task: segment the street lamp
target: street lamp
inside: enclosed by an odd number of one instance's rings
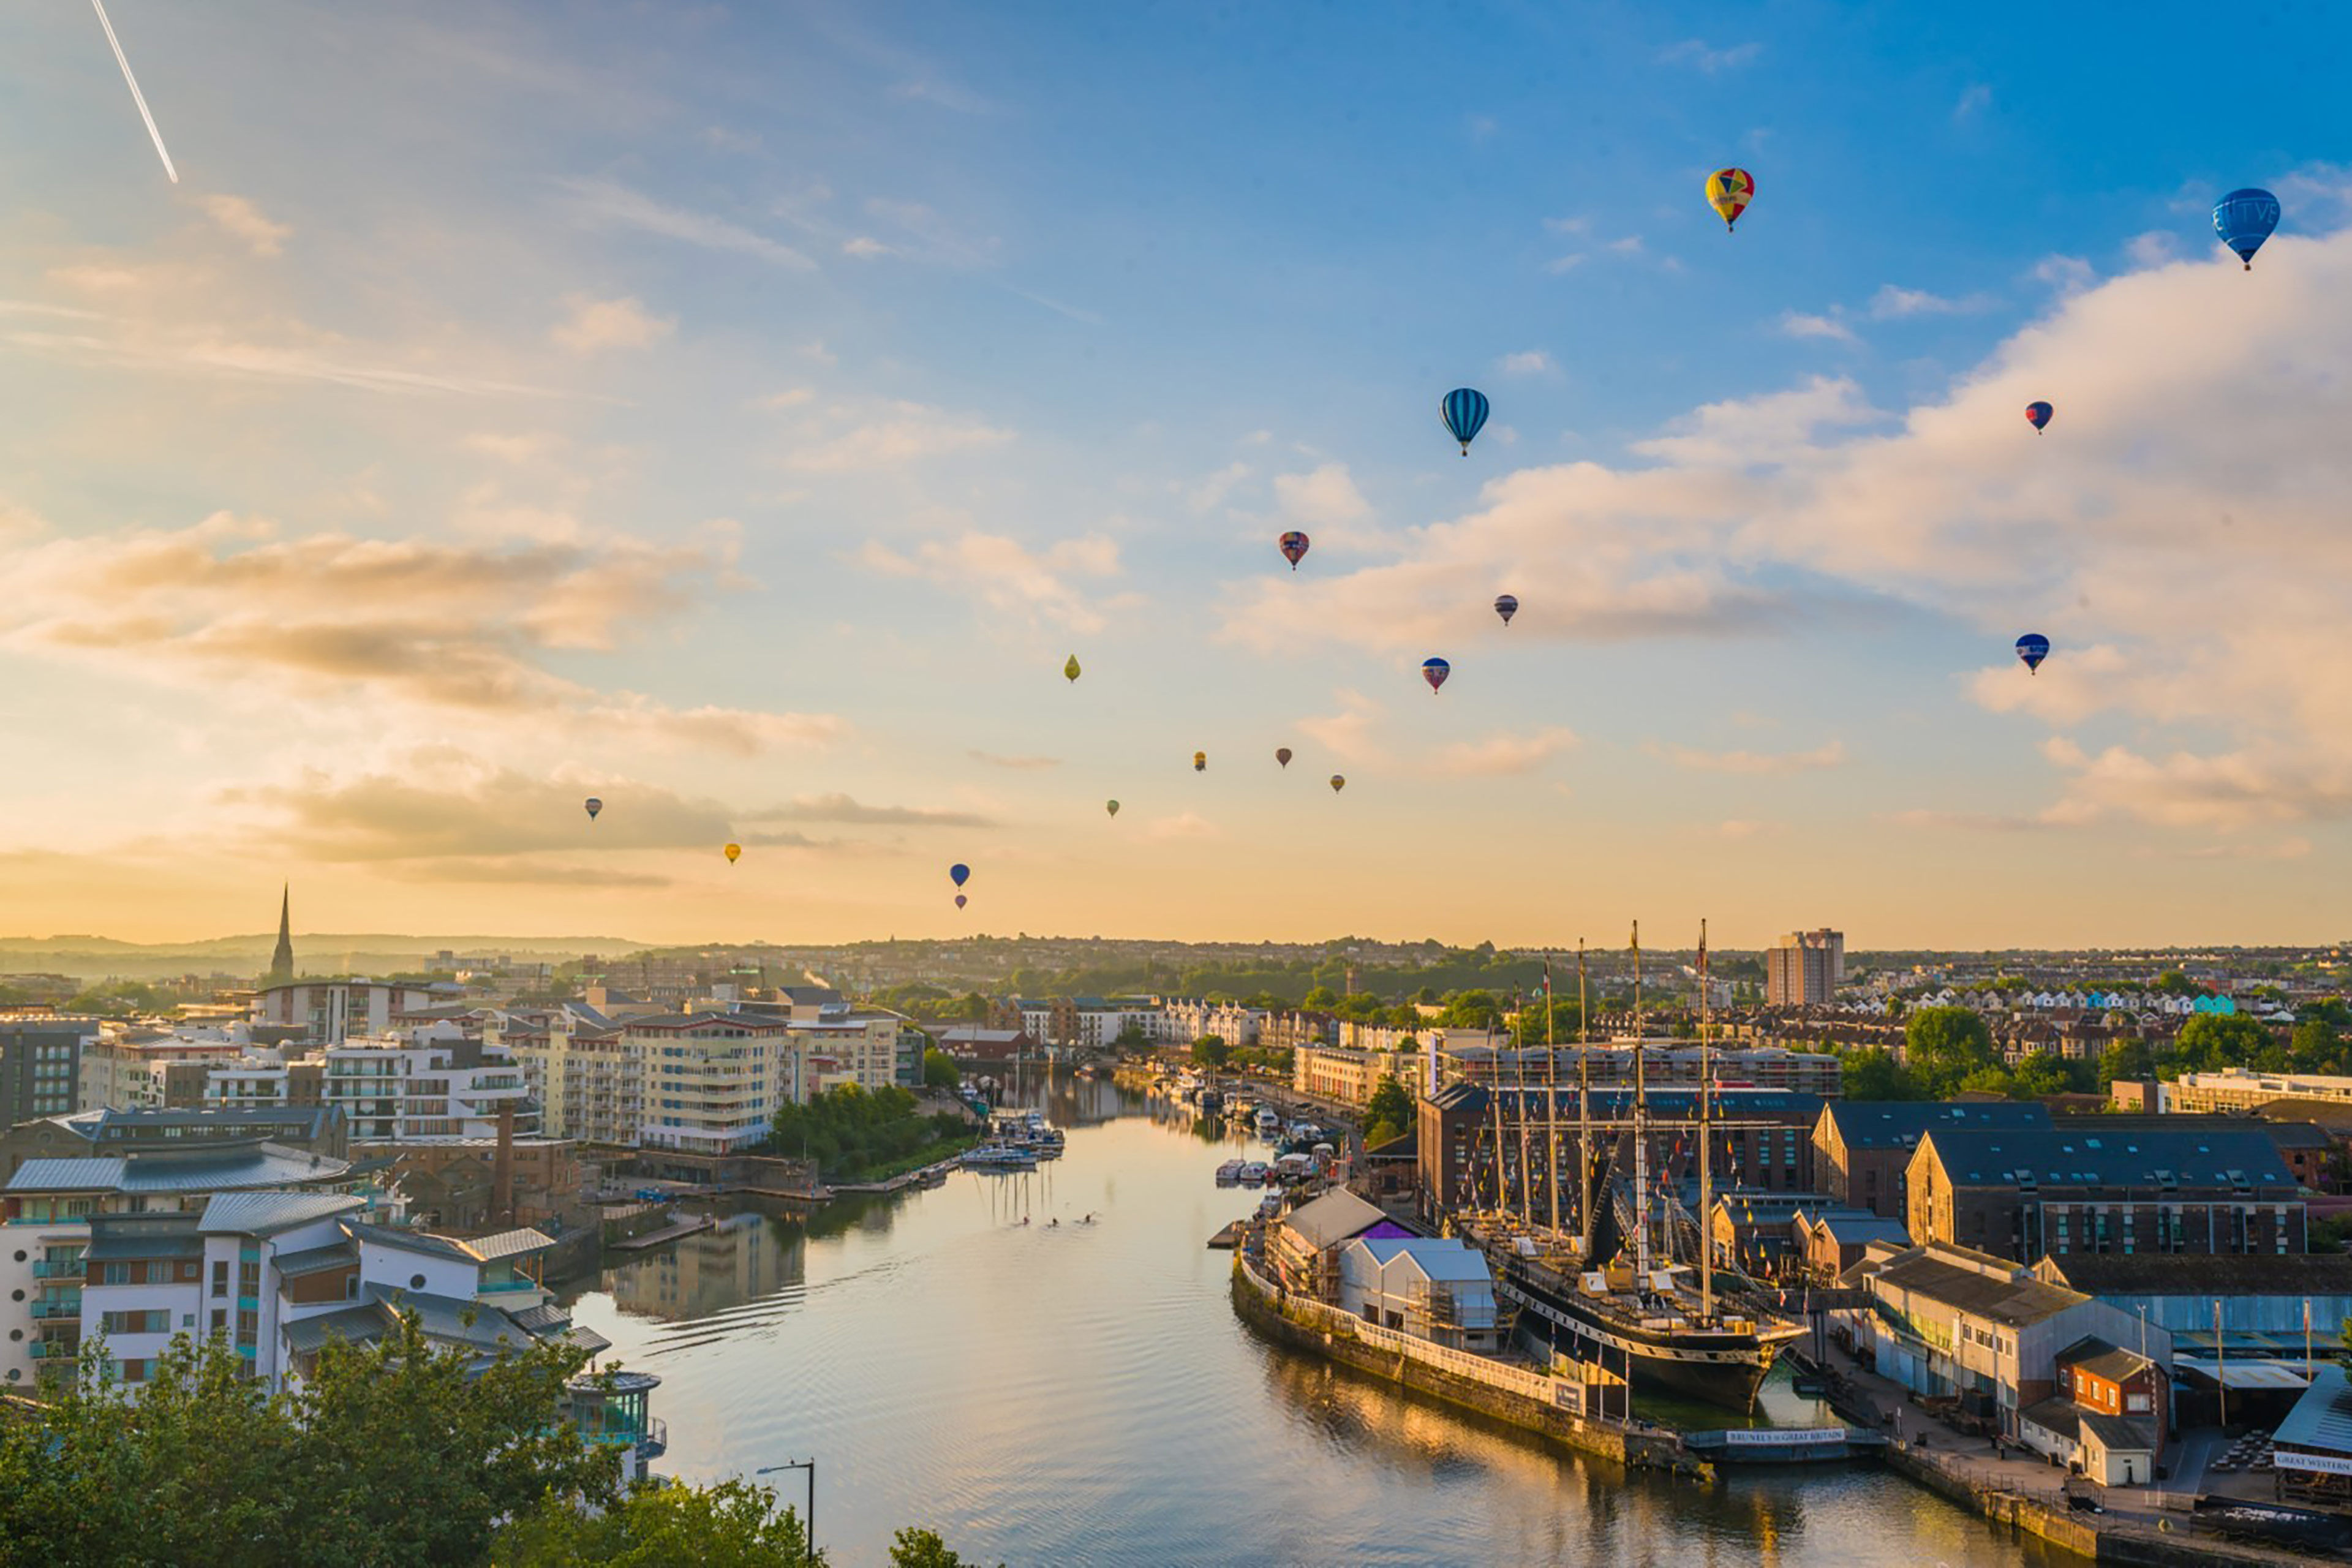
[[[753,1473],[755,1477],[784,1470],[799,1469],[806,1471],[808,1479],[808,1507],[804,1521],[804,1541],[808,1562],[814,1563],[816,1552],[814,1531],[814,1472],[816,1461],[813,1458],[806,1461],[787,1461],[756,1469]]]

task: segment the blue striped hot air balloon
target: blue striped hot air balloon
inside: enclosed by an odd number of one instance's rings
[[[1445,395],[1441,405],[1444,420],[1449,431],[1460,444],[1463,456],[1467,457],[1470,444],[1486,421],[1491,409],[1489,401],[1485,395],[1474,389],[1457,388]]]
[[[2032,673],[2038,671],[2038,665],[2044,660],[2051,650],[2051,643],[2047,637],[2038,633],[2029,633],[2018,637],[2015,647],[2018,656]]]
[[[2225,245],[2241,258],[2246,270],[2251,270],[2251,258],[2277,226],[2283,215],[2280,202],[2272,193],[2259,188],[2243,188],[2230,193],[2217,204],[2212,214],[2215,230]]]

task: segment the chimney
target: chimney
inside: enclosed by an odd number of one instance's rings
[[[514,1102],[509,1100],[500,1102],[498,1109],[497,1141],[493,1170],[492,1210],[494,1218],[510,1228],[515,1223],[513,1139],[514,1121]]]

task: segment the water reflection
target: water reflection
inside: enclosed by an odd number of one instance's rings
[[[971,1559],[1025,1564],[1502,1563],[1819,1564],[1885,1562],[1986,1568],[2034,1560],[2015,1542],[1883,1470],[1737,1473],[1710,1491],[1584,1458],[1265,1343],[1235,1319],[1227,1300],[1229,1257],[1203,1247],[1210,1233],[1255,1206],[1258,1194],[1214,1185],[1213,1170],[1241,1141],[1099,1083],[1043,1079],[1024,1087],[1071,1131],[1066,1156],[1019,1175],[956,1174],[945,1187],[833,1208],[811,1223],[747,1206],[663,1255],[618,1262],[574,1305],[578,1321],[612,1339],[621,1362],[661,1373],[670,1472],[706,1481],[814,1452],[823,1462],[823,1543],[844,1568],[885,1563],[891,1531],[916,1521],[940,1530]]]

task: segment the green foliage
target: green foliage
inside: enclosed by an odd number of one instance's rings
[[[1870,1049],[1845,1053],[1841,1058],[1842,1093],[1846,1100],[1863,1101],[1912,1100],[1925,1098],[1907,1069],[1886,1050]]]
[[[1503,1020],[1503,1008],[1492,993],[1483,989],[1473,989],[1457,993],[1448,1000],[1437,1022],[1444,1028],[1483,1029],[1496,1027]]]
[[[1309,1010],[1329,1011],[1336,1007],[1340,999],[1339,993],[1329,986],[1318,984],[1307,991],[1299,1005]]]
[[[1583,1024],[1582,1011],[1573,996],[1564,999],[1555,997],[1550,1005],[1549,1031],[1548,1036],[1544,1005],[1539,992],[1529,1005],[1521,1009],[1514,1020],[1514,1043],[1522,1046],[1543,1046],[1549,1040],[1553,1044],[1570,1045],[1577,1043]]]
[[[1906,1023],[1905,1062],[1927,1099],[1944,1099],[1959,1089],[1969,1076],[1996,1067],[1990,1030],[1979,1016],[1966,1007],[1937,1006],[1919,1009],[1911,1014]],[[2006,1092],[2005,1078],[1998,1091]]]
[[[2311,1016],[2299,1023],[2293,1033],[2290,1048],[2294,1070],[2305,1073],[2341,1074],[2347,1070],[2347,1058],[2343,1032],[2333,1019],[2323,1016]]]
[[[434,1348],[410,1321],[373,1347],[330,1342],[307,1383],[272,1396],[243,1375],[243,1360],[220,1338],[198,1349],[181,1335],[133,1393],[110,1387],[102,1350],[87,1347],[75,1381],[39,1418],[0,1430],[0,1563],[120,1565],[373,1564],[391,1568],[485,1563],[497,1521],[537,1507],[549,1493],[602,1503],[613,1497],[616,1456],[586,1444],[561,1413],[565,1384],[585,1364],[586,1352],[559,1342],[538,1342],[471,1373],[469,1354]]]
[[[2209,1071],[2234,1066],[2263,1065],[2262,1058],[2280,1044],[2267,1027],[2250,1016],[2200,1014],[2188,1019],[2182,1026],[2175,1042],[2174,1059],[2182,1071]]]
[[[910,1527],[899,1530],[893,1541],[890,1558],[891,1568],[984,1568],[983,1564],[966,1559],[946,1546],[940,1536],[930,1531]]]
[[[1196,1064],[1213,1069],[1223,1068],[1231,1055],[1231,1047],[1221,1037],[1212,1034],[1201,1037],[1192,1047],[1192,1058]]]
[[[1291,1047],[1244,1047],[1233,1048],[1229,1057],[1229,1066],[1246,1070],[1255,1070],[1287,1082],[1293,1075],[1295,1052]]]
[[[913,1094],[894,1085],[871,1092],[853,1084],[824,1091],[808,1104],[784,1103],[774,1113],[772,1133],[761,1148],[768,1154],[812,1159],[825,1175],[854,1176],[875,1167],[903,1162],[938,1142],[961,1134],[965,1123],[956,1113],[920,1114]]]
[[[2347,1250],[2347,1239],[2352,1239],[2352,1215],[2338,1215],[2312,1218],[2308,1222],[2308,1251],[2315,1253],[2339,1253]]]
[[[2168,970],[2159,973],[2151,984],[2150,989],[2161,995],[2192,997],[2199,994],[2199,987],[2180,970]]]
[[[60,1012],[117,1017],[171,1013],[178,1002],[163,989],[142,982],[126,980],[86,990],[64,1003]]]
[[[2013,1099],[2030,1099],[2077,1091],[2084,1077],[2076,1071],[2078,1064],[2071,1063],[2051,1052],[2038,1052],[2029,1057],[2017,1069],[2009,1091]]]
[[[1368,1145],[1377,1141],[1372,1135],[1373,1130],[1384,1126],[1393,1130],[1391,1136],[1399,1135],[1414,1125],[1416,1110],[1412,1098],[1393,1075],[1383,1075],[1370,1098],[1365,1110],[1365,1140]]]
[[[926,1087],[951,1090],[959,1087],[961,1080],[961,1070],[950,1057],[935,1047],[926,1047],[922,1056],[922,1080]]]
[[[2110,1042],[2105,1049],[2098,1064],[2098,1085],[2104,1089],[2119,1080],[2127,1082],[2144,1080],[2154,1075],[2155,1065],[2153,1057],[2147,1043],[2135,1039],[2117,1039]]]
[[[551,1494],[533,1510],[500,1530],[490,1554],[495,1568],[564,1568],[590,1564],[611,1568],[667,1568],[688,1563],[698,1568],[797,1568],[828,1562],[823,1552],[812,1550],[799,1516],[791,1508],[779,1509],[775,1491],[738,1479],[706,1489],[660,1482],[638,1486],[601,1514],[591,1517],[560,1496]]]

